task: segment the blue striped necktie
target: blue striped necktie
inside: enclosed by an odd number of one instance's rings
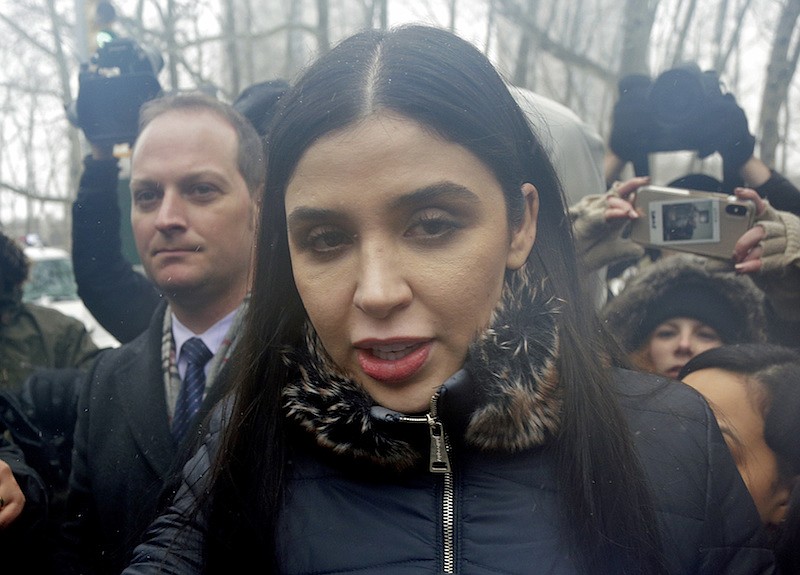
[[[205,386],[205,365],[213,355],[200,338],[192,337],[185,342],[181,349],[181,356],[188,360],[187,368],[177,400],[171,430],[175,441],[180,442],[190,427],[201,405]]]

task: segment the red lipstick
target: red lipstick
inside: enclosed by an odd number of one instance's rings
[[[430,341],[422,342],[408,342],[376,343],[368,345],[360,345],[358,351],[358,361],[365,374],[376,380],[384,382],[395,382],[409,378],[419,371],[429,356],[431,345]]]

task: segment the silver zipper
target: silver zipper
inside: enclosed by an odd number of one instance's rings
[[[449,455],[449,443],[443,426],[438,417],[438,402],[439,394],[432,396],[429,413],[423,416],[394,415],[395,420],[410,423],[428,423],[431,442],[430,447],[429,472],[443,475],[443,494],[441,511],[443,543],[443,573],[455,573],[455,499],[453,475]]]
[[[427,415],[431,438],[430,459],[429,470],[433,473],[443,474],[442,522],[443,538],[443,573],[455,573],[455,507],[454,480],[449,455],[449,443],[444,429],[438,417],[438,402],[439,394],[432,396],[430,410]]]

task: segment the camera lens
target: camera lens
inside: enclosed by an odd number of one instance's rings
[[[744,215],[746,212],[746,207],[742,205],[734,204],[726,206],[726,212],[731,215],[740,216]]]
[[[679,128],[692,129],[702,117],[704,100],[706,95],[700,70],[695,68],[674,68],[663,73],[656,79],[652,86],[649,97],[656,121],[665,128],[674,129]]]

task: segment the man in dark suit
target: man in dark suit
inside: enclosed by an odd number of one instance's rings
[[[146,103],[140,114],[140,127],[131,158],[131,222],[138,253],[148,277],[164,296],[146,331],[131,342],[103,353],[94,366],[80,395],[67,509],[58,563],[62,573],[106,574],[122,571],[135,544],[157,511],[160,493],[196,438],[203,434],[201,420],[225,390],[227,363],[238,337],[248,294],[258,199],[263,188],[265,172],[262,144],[252,125],[231,107],[207,96],[192,94],[165,97]]]

